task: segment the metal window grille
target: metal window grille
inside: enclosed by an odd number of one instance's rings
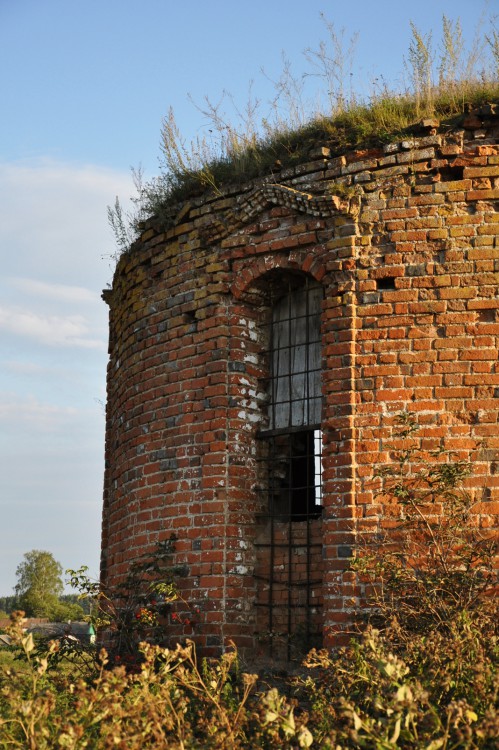
[[[269,443],[269,461],[272,467],[269,478],[269,509],[271,513],[287,513],[292,516],[317,515],[322,504],[321,353],[320,315],[323,295],[323,287],[306,279],[298,286],[295,280],[289,281],[285,289],[279,287],[280,295],[271,305],[268,339],[269,387],[268,428],[260,432],[260,437]]]
[[[302,287],[289,289],[288,293],[272,306],[270,341],[271,382],[269,412],[270,430],[293,429],[319,426],[321,419],[321,357],[320,334],[320,315],[323,290],[320,286],[307,283]]]
[[[317,525],[322,509],[322,442],[321,419],[322,396],[321,375],[321,308],[323,289],[319,284],[302,277],[294,277],[273,286],[267,333],[268,392],[267,427],[259,433],[262,459],[262,473],[268,534],[260,546],[266,550],[267,568],[261,576],[266,593],[258,602],[268,613],[268,631],[270,635],[270,651],[276,653],[277,634],[285,644],[286,658],[291,658],[298,637],[304,649],[318,644],[320,637],[320,601],[313,591],[321,588],[320,560],[322,547]]]

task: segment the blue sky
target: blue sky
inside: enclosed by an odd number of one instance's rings
[[[348,38],[358,31],[353,77],[354,85],[368,93],[375,78],[404,85],[404,62],[410,39],[409,21],[438,40],[442,14],[460,19],[466,36],[471,39],[482,10],[487,18],[499,13],[499,0],[480,5],[464,0],[419,0],[413,4],[396,0],[340,0],[253,0],[248,4],[230,0],[185,0],[182,4],[165,0],[0,0],[0,82],[2,94],[0,125],[0,443],[1,506],[0,595],[12,594],[16,568],[25,553],[33,548],[50,550],[64,568],[87,564],[94,575],[98,570],[103,463],[105,382],[107,355],[107,310],[99,295],[112,278],[114,239],[107,223],[106,207],[119,195],[124,203],[133,192],[130,168],[142,165],[147,179],[158,173],[161,120],[172,105],[181,129],[188,140],[206,132],[207,122],[188,98],[200,103],[206,94],[216,101],[225,88],[244,107],[250,80],[263,105],[274,93],[270,80],[279,78],[284,50],[298,78],[309,69],[302,52],[327,37],[320,11]]]

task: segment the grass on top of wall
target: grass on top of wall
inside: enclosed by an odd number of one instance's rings
[[[469,48],[465,46],[460,21],[443,16],[440,42],[435,46],[430,33],[424,33],[411,23],[412,36],[404,64],[406,85],[402,90],[393,90],[381,79],[374,79],[370,96],[359,96],[352,85],[356,36],[347,41],[324,16],[326,39],[315,48],[303,52],[308,68],[300,77],[295,77],[285,56],[280,78],[272,82],[275,93],[273,100],[264,103],[256,97],[250,87],[245,105],[241,108],[226,91],[216,104],[207,96],[201,104],[192,102],[207,124],[204,134],[189,142],[182,136],[171,107],[162,124],[160,174],[146,183],[140,170],[132,170],[137,194],[132,200],[136,209],[126,213],[117,198],[115,205],[108,208],[108,216],[118,244],[117,258],[133,244],[145,219],[154,216],[166,227],[170,224],[180,202],[207,192],[219,194],[227,187],[265,176],[278,180],[283,171],[308,159],[313,146],[327,146],[333,157],[350,150],[372,148],[415,134],[423,118],[437,118],[441,131],[461,126],[464,112],[478,109],[485,104],[499,104],[499,31],[490,18],[485,31],[478,27]],[[319,88],[309,91],[314,82]]]

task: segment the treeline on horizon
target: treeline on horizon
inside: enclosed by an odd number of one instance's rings
[[[8,616],[15,611],[21,609],[18,596],[14,595],[8,596],[0,596],[0,617],[5,615]],[[90,601],[87,599],[79,600],[78,594],[62,594],[59,598],[60,602],[66,604],[78,604],[83,610],[86,615],[90,614]]]

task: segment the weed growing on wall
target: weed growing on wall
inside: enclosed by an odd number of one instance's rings
[[[106,645],[108,660],[115,664],[125,664],[134,668],[140,660],[139,645],[143,640],[153,644],[165,644],[166,621],[180,622],[179,612],[171,610],[174,602],[181,604],[184,611],[182,622],[192,627],[197,615],[196,609],[183,600],[179,593],[177,581],[185,572],[184,567],[174,565],[172,560],[175,549],[176,536],[172,534],[167,541],[159,543],[155,549],[132,562],[122,582],[111,590],[104,589],[99,583],[88,578],[86,567],[69,571],[71,586],[80,592],[80,599],[91,598],[97,603],[96,612],[92,617],[93,625],[101,632],[101,639]]]
[[[391,464],[377,468],[376,475],[380,482],[379,499],[386,504],[395,503],[399,511],[398,525],[385,531],[381,529],[361,541],[355,567],[371,582],[373,618],[380,617],[383,622],[391,622],[394,617],[408,637],[431,630],[446,633],[455,625],[471,617],[491,626],[489,607],[498,582],[495,564],[497,557],[497,537],[480,528],[480,516],[477,512],[477,503],[464,484],[473,471],[471,465],[450,451],[443,449],[426,452],[419,447],[417,437],[419,427],[410,413],[399,414],[394,442],[390,446]]]
[[[400,414],[395,439],[390,447],[391,463],[376,470],[381,484],[379,492],[385,502],[395,502],[400,511],[398,526],[387,534],[381,531],[364,540],[354,565],[364,583],[370,584],[371,608],[367,626],[361,627],[361,637],[336,653],[312,651],[305,664],[317,670],[315,678],[306,679],[304,686],[311,698],[312,722],[317,721],[314,737],[331,746],[386,748],[405,747],[445,748],[494,747],[499,731],[498,698],[499,624],[497,558],[497,537],[480,529],[476,504],[465,486],[473,468],[451,452],[441,450],[427,453],[419,447],[418,427],[410,414]]]
[[[126,215],[117,198],[115,205],[108,208],[108,215],[120,253],[128,250],[137,236],[143,219],[155,215],[165,226],[172,222],[172,205],[208,190],[220,192],[222,186],[262,176],[278,175],[282,169],[299,163],[314,144],[328,145],[333,155],[354,148],[364,148],[403,137],[423,117],[434,117],[454,125],[465,107],[499,100],[497,74],[499,67],[499,33],[492,19],[487,24],[487,33],[482,33],[480,23],[469,49],[465,48],[460,21],[451,19],[443,15],[441,41],[435,45],[431,32],[425,33],[411,22],[412,35],[405,64],[408,84],[397,91],[380,79],[374,79],[371,95],[362,97],[356,90],[354,72],[355,36],[348,38],[323,16],[327,36],[316,47],[303,51],[307,67],[302,76],[296,77],[284,55],[282,74],[273,82],[275,94],[271,101],[261,102],[250,87],[246,106],[240,107],[227,91],[216,102],[207,96],[201,104],[194,104],[207,123],[206,133],[189,142],[183,137],[171,107],[164,119],[161,134],[161,173],[149,182],[134,178],[136,190],[135,210]]]

